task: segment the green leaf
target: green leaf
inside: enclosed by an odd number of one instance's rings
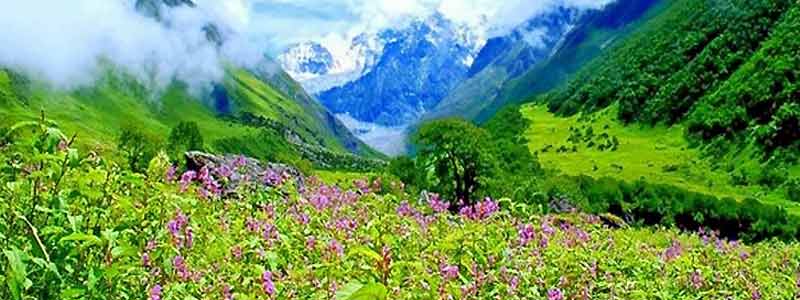
[[[136,256],[138,251],[136,248],[129,246],[117,246],[112,249],[111,252],[113,258],[127,257]]]
[[[22,259],[23,253],[17,249],[3,251],[8,261],[9,266],[7,270],[7,284],[13,300],[22,300],[26,284],[29,281],[27,277],[27,268]]]
[[[349,283],[337,292],[336,297],[337,300],[385,300],[387,296],[387,289],[381,284],[377,283],[373,283],[365,285],[354,281]]]
[[[61,239],[58,243],[62,243],[70,241],[77,241],[84,242],[84,246],[102,245],[102,240],[96,236],[88,234],[75,232]]]
[[[364,246],[360,246],[353,248],[348,254],[349,257],[352,257],[356,255],[362,255],[372,259],[377,262],[382,261],[383,259],[381,255],[369,248]]]

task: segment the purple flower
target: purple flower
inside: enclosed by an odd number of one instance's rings
[[[442,279],[446,281],[458,278],[459,274],[459,268],[458,266],[445,264],[441,264],[440,267],[440,272]]]
[[[665,251],[662,256],[665,261],[669,262],[676,259],[680,256],[681,256],[683,252],[683,248],[680,242],[676,240],[673,240],[672,245],[668,248]]]
[[[272,277],[272,273],[268,271],[264,271],[262,274],[262,287],[264,292],[271,297],[274,296],[275,292],[276,292],[274,284]]]
[[[232,256],[237,260],[239,260],[242,258],[243,254],[243,252],[242,247],[237,245],[232,248],[231,251]]]
[[[161,285],[157,284],[151,288],[149,293],[150,295],[150,300],[161,300],[162,293],[162,289]]]
[[[564,300],[564,297],[562,291],[559,289],[550,289],[547,294],[548,300]]]
[[[171,165],[167,170],[165,174],[165,178],[166,182],[170,183],[174,181],[176,179],[176,175],[177,169],[174,165]]]
[[[142,261],[142,265],[145,267],[149,268],[151,265],[150,257],[148,253],[146,252],[144,253],[143,253],[141,257]]]
[[[434,212],[439,213],[443,213],[448,211],[450,206],[449,203],[440,200],[440,196],[437,194],[429,194],[430,199],[429,200],[429,205]]]
[[[541,225],[542,232],[547,235],[551,237],[554,233],[555,235],[555,230],[552,226],[551,228],[550,222],[549,220],[545,220]]]
[[[191,227],[185,227],[184,233],[186,238],[186,242],[185,245],[187,248],[191,248],[193,247],[194,235],[192,230]]]
[[[184,281],[190,278],[192,274],[189,272],[184,259],[182,256],[178,255],[173,260],[173,266],[175,270],[177,275]]]
[[[407,201],[403,201],[398,207],[397,210],[397,214],[403,217],[409,217],[413,216],[417,213],[416,212],[410,205]]]
[[[762,298],[762,296],[759,290],[754,290],[752,293],[751,298],[754,300],[761,300]]]
[[[523,225],[520,225],[518,229],[519,242],[521,246],[525,247],[526,246],[534,239],[535,235],[535,231],[533,225],[527,224]]]
[[[338,241],[334,239],[335,240],[331,240],[328,246],[329,250],[334,254],[339,257],[342,257],[344,254],[344,248]]]
[[[499,205],[494,201],[490,198],[486,198],[484,201],[476,203],[475,205],[462,207],[459,213],[464,217],[473,220],[478,221],[487,219],[497,212],[499,209]]]
[[[313,236],[311,236],[306,239],[306,246],[307,250],[312,251],[316,248],[316,238]]]
[[[223,287],[223,294],[224,300],[233,300],[234,298],[232,291],[231,286],[227,284],[226,283]]]
[[[703,284],[703,279],[701,275],[699,270],[695,270],[697,271],[692,272],[690,279],[691,285],[694,289],[698,289],[702,288]]]
[[[187,171],[181,176],[180,183],[180,189],[182,193],[186,191],[189,185],[196,177],[197,173],[194,171]]]
[[[267,186],[277,187],[284,184],[284,177],[279,173],[274,170],[270,169],[269,169],[266,173],[264,177],[264,184],[269,185]]]

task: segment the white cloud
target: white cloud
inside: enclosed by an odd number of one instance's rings
[[[289,44],[301,41],[330,39],[330,35],[338,35],[346,39],[364,32],[374,32],[387,27],[398,26],[413,18],[426,16],[438,11],[450,19],[459,23],[471,25],[485,31],[489,36],[500,34],[536,15],[544,13],[559,6],[579,8],[599,8],[613,0],[386,0],[253,0],[257,9],[254,13],[255,30],[263,34],[271,36],[276,51]]]
[[[0,61],[0,65],[20,70],[47,81],[61,88],[70,88],[91,84],[108,64],[123,68],[144,82],[161,88],[177,77],[195,88],[200,88],[223,76],[222,64],[226,55],[235,56],[237,62],[253,61],[242,57],[260,56],[260,51],[248,51],[254,45],[238,34],[249,29],[249,5],[242,0],[197,0],[198,8],[177,8],[169,10],[164,17],[169,26],[137,13],[134,7],[134,0],[79,0],[63,1],[41,0],[6,0],[0,13]],[[232,40],[220,51],[207,40],[203,27],[210,23],[217,24]]]

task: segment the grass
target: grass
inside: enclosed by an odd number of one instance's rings
[[[800,214],[800,205],[787,200],[783,189],[769,190],[761,186],[737,186],[732,184],[731,176],[724,170],[718,167],[709,159],[704,157],[699,149],[691,147],[684,135],[684,129],[680,126],[667,127],[663,126],[647,127],[636,125],[625,126],[616,120],[616,106],[591,114],[578,115],[566,118],[556,116],[540,105],[525,105],[521,110],[524,116],[533,123],[526,133],[530,141],[529,147],[538,157],[543,167],[559,171],[569,175],[588,175],[596,178],[610,177],[631,182],[641,179],[653,183],[668,184],[696,192],[714,195],[720,197],[731,197],[739,200],[750,197],[782,206],[794,214]],[[612,144],[615,137],[619,142],[616,151],[598,149],[600,144]],[[745,155],[738,155],[736,160],[731,160],[743,165],[754,164],[752,160],[744,160]],[[587,141],[585,132],[591,128],[593,132],[592,138]],[[581,139],[575,140],[575,132],[581,132]],[[592,141],[596,144],[589,147]]]
[[[106,151],[113,147],[115,138],[122,126],[131,125],[160,140],[166,140],[171,128],[182,121],[196,121],[209,146],[215,140],[233,137],[251,136],[258,132],[255,128],[225,120],[210,106],[187,91],[183,86],[176,84],[157,94],[146,91],[123,76],[112,75],[100,80],[91,88],[82,88],[72,92],[61,92],[35,82],[23,88],[31,92],[23,100],[18,102],[9,72],[0,70],[0,122],[0,126],[9,126],[17,122],[38,119],[43,109],[48,118],[56,121],[65,132],[80,132],[79,147],[86,149]],[[233,112],[246,111],[281,122],[294,130],[307,141],[337,152],[347,153],[345,148],[317,115],[315,111],[293,101],[247,72],[239,70],[230,70],[224,87],[231,93]]]

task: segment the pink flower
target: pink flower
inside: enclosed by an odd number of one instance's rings
[[[311,236],[306,239],[306,247],[309,251],[313,251],[316,247],[316,238],[313,236]]]
[[[454,265],[442,264],[440,266],[440,272],[442,279],[446,281],[458,278],[459,274],[459,267]]]
[[[165,173],[165,180],[168,184],[169,183],[173,182],[176,178],[176,174],[177,170],[175,166],[173,165],[171,165],[167,170]]]
[[[683,248],[680,242],[676,240],[673,240],[672,245],[668,248],[665,251],[662,256],[665,261],[669,262],[676,259],[681,256],[683,252]]]
[[[547,294],[548,300],[564,300],[564,297],[562,291],[559,289],[550,289]]]
[[[334,254],[339,257],[342,257],[344,254],[344,248],[337,240],[333,239],[334,240],[331,240],[328,246],[329,251],[330,251]]]
[[[162,289],[161,285],[157,284],[151,288],[149,293],[150,295],[150,300],[161,300],[162,293]]]
[[[272,273],[268,271],[264,271],[262,274],[262,288],[265,293],[271,297],[274,296],[276,291],[272,277]]]
[[[241,247],[237,245],[232,248],[231,251],[232,256],[237,260],[239,260],[241,259],[243,255],[243,251]]]
[[[223,296],[224,300],[233,300],[234,298],[234,296],[232,292],[231,286],[227,284],[226,283],[223,287]]]
[[[178,277],[185,281],[186,280],[187,280],[192,276],[191,272],[189,272],[184,259],[182,256],[178,255],[173,260],[173,266],[175,270]]]
[[[407,201],[404,201],[398,206],[397,210],[397,214],[402,217],[409,217],[413,216],[417,213],[416,212],[410,205]]]
[[[151,265],[150,257],[148,253],[146,251],[144,254],[143,252],[141,259],[142,257],[142,265],[145,267],[149,268]]]
[[[197,173],[194,171],[187,171],[181,176],[180,183],[180,190],[182,193],[186,191],[189,185],[196,177]]]
[[[524,247],[526,246],[534,239],[535,235],[535,231],[533,225],[527,224],[523,225],[519,225],[521,226],[518,228],[518,233],[520,245]]]
[[[691,285],[694,289],[698,289],[702,288],[703,284],[703,279],[698,269],[691,273],[690,281]]]
[[[448,211],[449,209],[449,203],[440,200],[440,196],[437,194],[430,194],[429,205],[434,212],[439,213],[443,213]]]

